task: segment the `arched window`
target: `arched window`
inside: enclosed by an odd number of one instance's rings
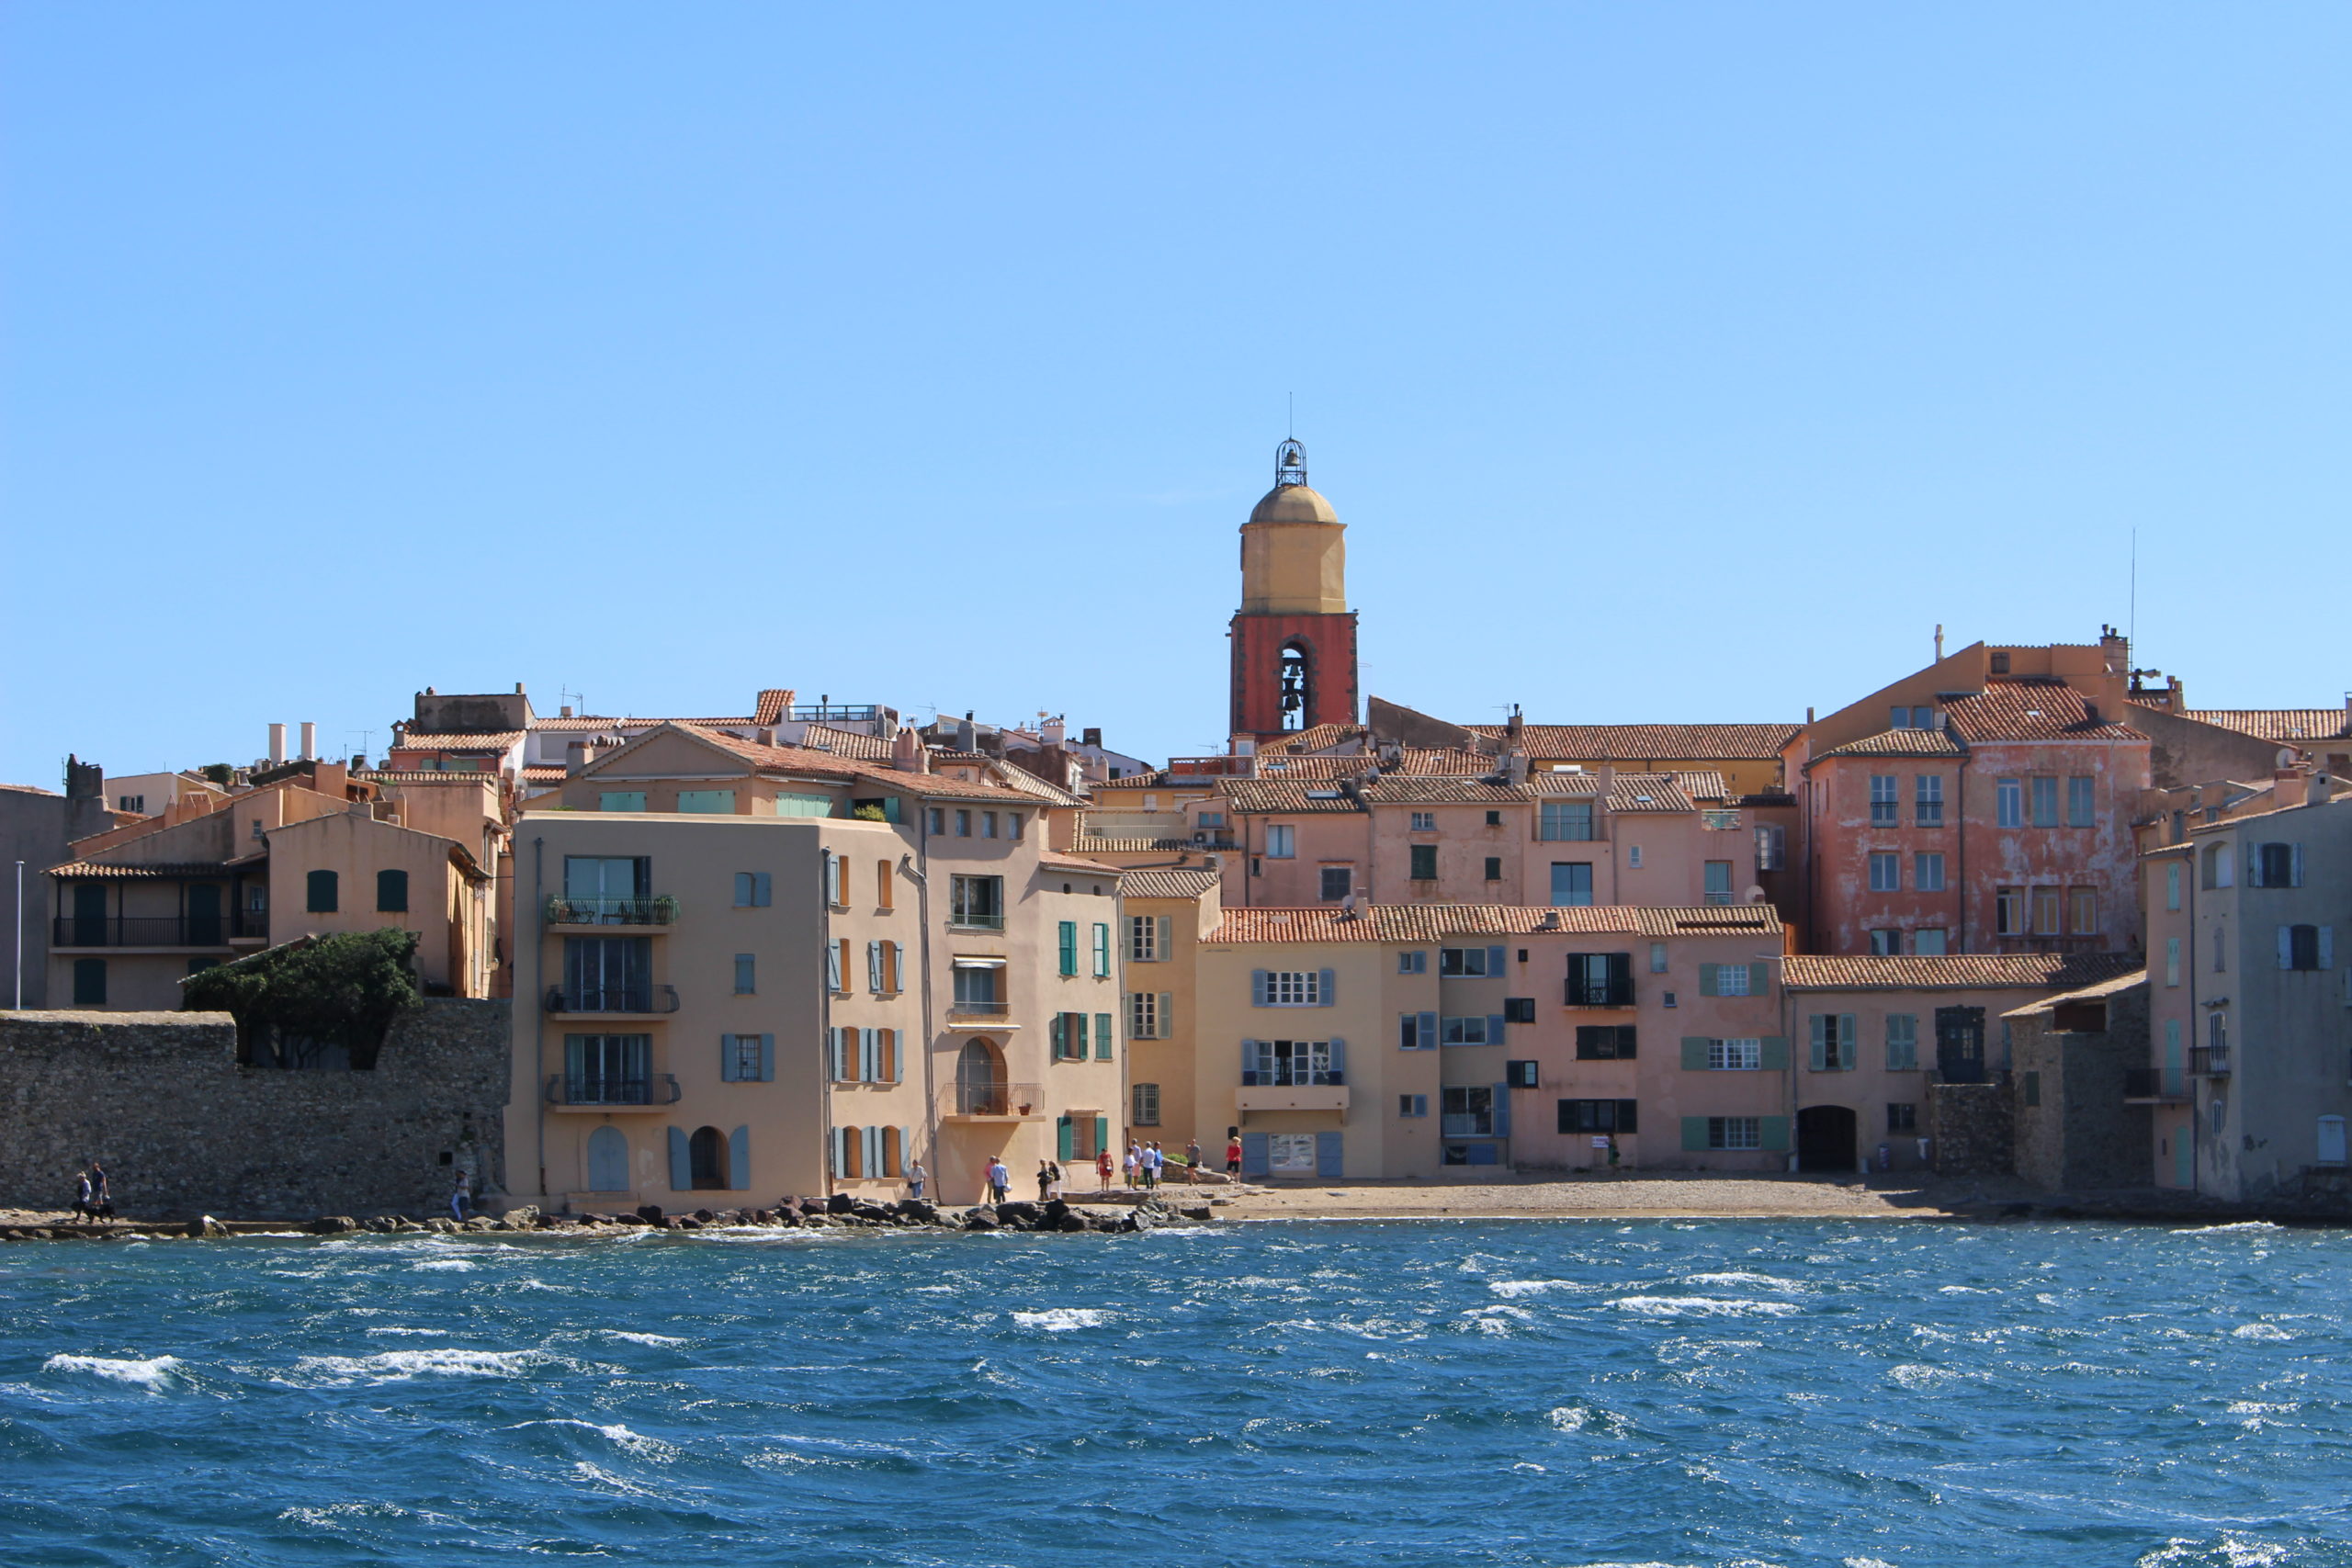
[[[312,870],[306,874],[307,896],[306,908],[309,912],[336,912],[339,908],[339,874],[334,870]]]
[[[985,1115],[1006,1115],[1009,1100],[1005,1068],[1001,1054],[993,1043],[981,1037],[967,1043],[959,1054],[956,1071],[957,1110],[964,1114]]]
[[[727,1186],[727,1147],[724,1136],[716,1127],[705,1126],[694,1133],[689,1141],[689,1167],[693,1190],[725,1190]]]
[[[406,870],[388,869],[377,873],[377,910],[380,912],[406,912],[409,908],[409,878]]]
[[[1306,728],[1311,705],[1312,670],[1308,650],[1300,643],[1286,644],[1282,652],[1278,666],[1280,723],[1282,730],[1292,731]]]

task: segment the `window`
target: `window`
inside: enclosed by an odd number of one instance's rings
[[[2324,951],[2332,942],[2324,944],[2324,928],[2313,925],[2299,924],[2278,928],[2279,968],[2292,970],[2318,970],[2331,966],[2332,954]]]
[[[2165,908],[2168,911],[2177,912],[2181,908],[2182,888],[2181,865],[2176,861],[2167,863],[2165,867]]]
[[[1593,903],[1592,865],[1589,863],[1554,863],[1550,869],[1550,902],[1555,907],[1583,907]]]
[[[1759,824],[1755,828],[1756,853],[1756,867],[1759,872],[1782,869],[1785,864],[1785,829],[1781,824]]]
[[[1889,852],[1873,852],[1869,856],[1869,887],[1873,892],[1896,891],[1900,890],[1899,854]]]
[[[1544,801],[1539,808],[1538,839],[1546,841],[1589,841],[1594,839],[1594,804],[1589,801]]]
[[[772,889],[770,873],[738,872],[734,875],[734,908],[754,908],[770,907],[772,903]]]
[[[1915,779],[1915,821],[1921,827],[1941,826],[1943,821],[1943,782],[1940,775],[1922,774]]]
[[[1707,1119],[1708,1146],[1709,1150],[1760,1150],[1762,1146],[1761,1118],[1751,1117],[1714,1117]]]
[[[1734,865],[1732,862],[1710,860],[1703,863],[1702,871],[1704,899],[1708,905],[1727,905],[1733,901],[1732,885]]]
[[[600,791],[599,810],[608,812],[642,812],[646,810],[646,791]]]
[[[2022,935],[2026,930],[2025,894],[2021,887],[1998,887],[1996,892],[1995,908],[1996,935]]]
[[[2058,778],[2051,775],[2037,775],[2030,778],[2031,820],[2035,827],[2056,827],[2059,823],[2058,798]]]
[[[2299,886],[2302,884],[2300,846],[2273,842],[2258,844],[2249,857],[2249,886],[2266,887]]]
[[[107,1001],[107,961],[102,958],[82,958],[74,960],[73,970],[73,997],[76,1007],[104,1006]]]
[[[734,956],[734,993],[740,995],[755,994],[755,954],[739,953]]]
[[[2022,1074],[2023,1104],[2028,1107],[2038,1107],[2041,1103],[2041,1075],[2039,1071],[2027,1071]]]
[[[2226,956],[2226,940],[2225,928],[2218,923],[2212,930],[2212,969],[2215,974],[2227,972]]]
[[[721,1039],[722,1059],[722,1081],[752,1082],[773,1081],[773,1037],[765,1034],[722,1034]]]
[[[1418,975],[1426,973],[1428,953],[1424,951],[1407,951],[1397,953],[1397,972],[1401,975]]]
[[[876,907],[886,911],[893,907],[894,884],[893,865],[889,860],[885,859],[876,862]]]
[[[1128,1032],[1131,1038],[1151,1040],[1162,1038],[1161,1027],[1164,996],[1150,992],[1128,993]]]
[[[985,810],[980,813],[980,837],[984,839],[994,839],[998,837],[998,814],[992,810]]]
[[[1132,1122],[1138,1126],[1157,1126],[1160,1124],[1160,1085],[1138,1082],[1132,1085]]]
[[[1407,1013],[1400,1015],[1400,1048],[1405,1050],[1433,1049],[1438,1045],[1438,1016],[1434,1013]]]
[[[1498,827],[1502,825],[1502,813],[1498,810],[1489,809],[1485,814],[1485,825],[1490,827]]]
[[[1412,811],[1410,815],[1410,829],[1414,831],[1434,831],[1437,826],[1434,813],[1426,811]]]
[[[1902,932],[1896,929],[1878,929],[1868,931],[1871,954],[1877,956],[1901,955],[1902,951]]]
[[[1003,1010],[1004,998],[999,988],[1002,967],[996,960],[956,960],[953,968],[952,1008],[956,1010],[993,1013]]]
[[[1894,826],[1897,824],[1899,806],[1899,779],[1894,775],[1872,775],[1870,779],[1870,823],[1873,826]]]
[[[1057,1061],[1084,1061],[1088,1058],[1089,1022],[1087,1014],[1077,1012],[1063,1012],[1051,1015],[1048,1031],[1051,1059]]]
[[[2204,852],[2202,885],[2207,889],[2227,888],[2233,885],[2233,858],[2232,846],[2226,843],[2215,843],[2208,846]]]
[[[1502,858],[1489,855],[1484,859],[1484,881],[1496,882],[1502,880]]]
[[[954,837],[969,837],[971,833],[971,823],[972,812],[967,808],[958,808],[954,811]]]
[[[1885,1021],[1885,1066],[1887,1071],[1912,1071],[1917,1068],[1917,1016],[1906,1014],[1888,1014]]]
[[[846,994],[850,987],[846,977],[849,967],[850,939],[844,937],[828,944],[828,975],[830,988],[837,993]]]
[[[1762,1058],[1761,1039],[1758,1037],[1737,1038],[1712,1039],[1708,1042],[1707,1065],[1709,1071],[1760,1071]]]
[[[1752,967],[1747,964],[1701,964],[1700,968],[1701,993],[1705,996],[1743,997],[1759,993],[1768,982],[1760,964]]]
[[[1428,1099],[1426,1095],[1417,1094],[1399,1094],[1397,1116],[1408,1119],[1425,1118],[1428,1114]]]
[[[1653,974],[1664,974],[1668,972],[1668,945],[1663,942],[1654,942],[1649,944],[1649,972]]]
[[[1643,865],[1643,852],[1642,846],[1634,844],[1627,847],[1627,863],[1629,869],[1641,869]]]
[[[1324,995],[1320,971],[1262,971],[1264,1000],[1258,1005],[1273,1006],[1324,1006]]]
[[[1285,859],[1295,857],[1295,829],[1287,824],[1270,824],[1266,829],[1264,854],[1267,858]]]
[[[1065,920],[1057,923],[1057,973],[1063,977],[1074,977],[1078,973],[1078,926],[1076,921]]]
[[[1442,1019],[1442,1043],[1448,1045],[1474,1045],[1503,1043],[1500,1034],[1489,1030],[1490,1019],[1485,1015],[1466,1015],[1463,1016],[1447,1016]]]
[[[1996,826],[2007,828],[2023,826],[2023,806],[2022,781],[2013,778],[2003,778],[1996,780]]]
[[[1198,815],[1196,820],[1198,828],[1209,829],[1223,829],[1226,820],[1224,812],[1203,810]]]
[[[1857,1067],[1858,1018],[1853,1014],[1811,1014],[1811,1055],[1809,1066],[1814,1072],[1851,1071]]]
[[[1913,931],[1913,951],[1915,954],[1924,956],[1942,956],[1948,953],[1947,931],[1942,928],[1923,928]]]
[[[847,904],[845,861],[842,857],[829,851],[825,853],[823,864],[823,883],[825,900],[828,905],[834,908],[844,908]]]
[[[1581,1025],[1576,1029],[1576,1057],[1579,1060],[1631,1060],[1636,1057],[1636,1029],[1631,1025]]]
[[[1921,852],[1914,855],[1914,886],[1917,890],[1924,892],[1941,891],[1945,889],[1945,856],[1939,852]]]
[[[1700,824],[1702,830],[1736,830],[1740,826],[1740,814],[1736,808],[1702,808],[1700,813]]]
[[[868,989],[876,995],[891,995],[900,991],[900,945],[893,942],[876,940],[867,942],[868,976]]]
[[[1092,975],[1096,977],[1108,977],[1112,972],[1111,927],[1107,922],[1093,922],[1091,931]]]
[[[1567,953],[1566,1006],[1632,1006],[1634,999],[1629,953]]]
[[[1499,976],[1500,968],[1489,963],[1501,950],[1484,947],[1460,947],[1441,949],[1440,975],[1448,977],[1480,977]]]
[[[1244,1041],[1243,1086],[1283,1087],[1343,1084],[1344,1080],[1342,1066],[1343,1046],[1331,1041]]]
[[[1437,846],[1433,844],[1413,844],[1408,847],[1408,879],[1418,881],[1434,881],[1438,875]]]
[[[2011,672],[2011,655],[2007,650],[1989,652],[1989,674],[2007,674]]]
[[[1483,1086],[1453,1086],[1442,1089],[1442,1134],[1446,1136],[1475,1136],[1492,1135],[1496,1131],[1493,1089]]]
[[[1010,811],[1005,814],[1007,828],[1007,836],[1013,840],[1020,840],[1023,835],[1023,814],[1018,811]]]
[[[405,870],[388,869],[378,872],[376,881],[376,908],[379,912],[407,912],[409,906],[409,874]]]
[[[119,809],[125,812],[144,813],[144,795],[126,795],[119,797]]]
[[[1129,958],[1131,962],[1159,962],[1162,960],[1164,942],[1170,922],[1170,917],[1130,916],[1128,919],[1129,931]]]
[[[1319,870],[1321,898],[1327,901],[1340,901],[1348,897],[1352,888],[1352,867],[1345,865],[1323,865]]]
[[[2165,942],[2165,983],[2167,987],[2176,987],[2180,985],[2182,943],[2179,937],[2168,937]]]
[[[2095,935],[2098,929],[2097,889],[2086,887],[2072,887],[2067,892],[2068,919],[2067,923],[2070,933],[2076,935]]]
[[[337,912],[339,906],[339,874],[333,870],[311,870],[306,875],[307,908],[308,912]]]
[[[998,875],[958,875],[951,876],[949,921],[952,925],[1000,931],[1003,925],[1002,878]]]
[[[1504,1064],[1503,1081],[1506,1087],[1533,1089],[1541,1087],[1540,1064],[1533,1060],[1507,1060]]]
[[[1637,1102],[1632,1100],[1563,1100],[1556,1101],[1557,1131],[1564,1134],[1632,1134],[1638,1131]]]
[[[1917,1126],[1916,1103],[1890,1101],[1887,1105],[1887,1131],[1891,1134],[1916,1133]]]
[[[2095,825],[2095,779],[2089,775],[2071,775],[2067,781],[2067,825],[2073,827],[2090,827]]]
[[[1507,1023],[1525,1023],[1532,1024],[1536,1021],[1534,998],[1505,998],[1503,1016]]]
[[[2055,886],[2039,886],[2031,890],[2033,935],[2061,935],[2061,889]]]
[[[945,832],[944,817],[944,809],[936,807],[926,808],[926,827],[928,834],[932,836],[944,836]]]

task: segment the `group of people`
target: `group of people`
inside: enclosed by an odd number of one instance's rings
[[[85,1219],[112,1218],[115,1213],[107,1174],[100,1164],[94,1160],[76,1174],[75,1195],[72,1207],[74,1213]]]
[[[1107,1145],[1092,1158],[1100,1192],[1109,1192],[1122,1168],[1128,1189],[1157,1189],[1172,1161],[1157,1142],[1130,1142],[1123,1158],[1116,1156]],[[1039,1202],[1067,1197],[1066,1184],[1070,1174],[1057,1158],[1040,1158],[1035,1174]],[[1001,1156],[990,1155],[984,1165],[983,1179],[988,1201],[1001,1203],[1007,1200],[1013,1181],[1010,1169]],[[1209,1168],[1201,1146],[1196,1138],[1188,1142],[1180,1162],[1187,1185],[1199,1183]],[[1239,1179],[1243,1154],[1238,1134],[1229,1138],[1226,1153],[1226,1179],[1229,1183]],[[910,1163],[905,1177],[913,1198],[922,1198],[927,1176],[919,1161]]]

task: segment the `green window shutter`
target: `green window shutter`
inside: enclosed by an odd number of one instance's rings
[[[1711,1041],[1711,1037],[1681,1037],[1681,1066],[1684,1070],[1701,1071],[1708,1069]]]
[[[1759,1051],[1759,1065],[1764,1071],[1785,1071],[1789,1064],[1789,1041],[1785,1036],[1768,1036],[1761,1038]]]
[[[339,905],[338,874],[334,871],[322,869],[308,872],[306,879],[307,912],[337,912]]]
[[[1057,1013],[1050,1016],[1048,1024],[1049,1059],[1057,1061],[1063,1059],[1066,1054],[1064,1041],[1068,1014]]]
[[[1769,962],[1759,961],[1749,964],[1749,987],[1751,995],[1762,996],[1768,993],[1770,982],[1770,965]]]
[[[1095,1132],[1094,1147],[1098,1152],[1110,1147],[1110,1122],[1108,1117],[1099,1116],[1095,1120]]]
[[[1811,1032],[1809,1066],[1812,1071],[1820,1072],[1827,1069],[1829,1015],[1811,1015],[1810,1021]]]
[[[1173,998],[1171,993],[1159,993],[1158,998],[1158,1007],[1155,1018],[1155,1038],[1165,1040],[1173,1038]]]
[[[1700,987],[1700,994],[1703,997],[1715,997],[1720,994],[1718,976],[1719,964],[1702,963],[1698,965]]]
[[[1097,1061],[1113,1060],[1114,1051],[1113,1014],[1098,1012],[1095,1016],[1095,1030],[1096,1033],[1094,1056]]]
[[[1071,1059],[1080,1061],[1087,1059],[1089,1041],[1089,1022],[1087,1014],[1080,1012],[1069,1015],[1072,1021],[1072,1027],[1068,1032],[1072,1046]]]
[[[1857,1015],[1840,1014],[1839,1019],[1839,1032],[1838,1065],[1841,1070],[1853,1070],[1857,1066],[1857,1054],[1859,1035]]]
[[[1057,1119],[1057,1160],[1066,1165],[1074,1158],[1074,1126],[1072,1118],[1066,1114]]]
[[[1157,958],[1164,961],[1171,958],[1172,919],[1170,916],[1157,917],[1157,926],[1155,952]]]
[[[1774,1152],[1786,1152],[1790,1145],[1791,1119],[1785,1116],[1767,1116],[1760,1119],[1762,1145],[1765,1150]]]
[[[407,912],[409,908],[409,875],[405,870],[388,869],[378,872],[377,879],[377,909],[380,912]]]
[[[1681,1146],[1684,1151],[1704,1152],[1709,1146],[1709,1125],[1707,1117],[1680,1117],[1681,1134]]]
[[[1058,973],[1064,976],[1075,976],[1077,973],[1077,922],[1067,920],[1058,922]]]

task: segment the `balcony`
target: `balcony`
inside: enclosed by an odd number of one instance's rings
[[[2188,1097],[2185,1080],[2179,1072],[2150,1067],[2126,1068],[2123,1099],[2128,1103],[2170,1103],[2185,1101]]]
[[[2232,1074],[2231,1047],[2226,1044],[2191,1047],[2189,1070],[2193,1077],[2225,1077]]]
[[[679,911],[675,898],[666,896],[650,897],[577,897],[548,895],[544,903],[545,921],[551,926],[667,926],[675,922]]]
[[[1001,911],[958,908],[951,911],[948,920],[950,929],[986,931],[1003,931],[1006,920]]]
[[[683,1091],[674,1075],[663,1074],[640,1077],[569,1077],[550,1074],[546,1084],[546,1102],[557,1111],[605,1113],[658,1111],[679,1101]]]
[[[1043,1087],[1035,1083],[1003,1083],[985,1085],[956,1084],[944,1091],[941,1098],[942,1119],[971,1121],[1018,1121],[1045,1119]]]
[[[1236,1090],[1236,1110],[1240,1112],[1285,1111],[1329,1111],[1344,1115],[1350,1107],[1351,1090],[1340,1082],[1317,1083],[1312,1084],[1245,1086]]]
[[[1565,1006],[1575,1008],[1599,1008],[1627,1009],[1634,1006],[1634,988],[1630,982],[1598,981],[1572,978],[1566,982]]]
[[[545,994],[545,1011],[557,1014],[644,1015],[674,1013],[679,1008],[679,997],[674,987],[664,984],[580,988],[549,987]]]
[[[266,939],[267,930],[266,911],[233,911],[212,916],[61,916],[53,921],[52,945],[59,948],[219,948],[236,941]]]
[[[960,1022],[983,1024],[1001,1021],[1008,1018],[1011,1010],[1009,1003],[1001,1001],[983,1001],[956,999],[949,1004],[948,1010],[951,1025]]]

